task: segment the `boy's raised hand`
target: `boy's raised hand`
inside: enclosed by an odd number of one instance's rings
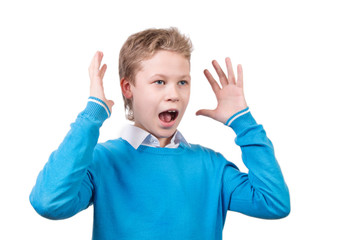
[[[196,112],[196,115],[201,115],[209,117],[221,122],[225,124],[228,119],[233,115],[238,112],[248,107],[245,100],[243,88],[243,73],[241,65],[237,65],[237,81],[236,79],[233,70],[230,58],[225,59],[227,69],[228,77],[227,77],[216,60],[212,61],[212,63],[216,71],[220,81],[221,87],[219,85],[208,70],[204,70],[204,73],[210,84],[214,92],[217,99],[218,104],[215,110],[210,110],[202,109]]]
[[[97,51],[94,56],[89,67],[90,85],[90,96],[98,98],[105,102],[109,108],[111,113],[111,111],[114,104],[115,103],[111,100],[107,100],[105,96],[103,85],[103,78],[107,68],[107,66],[105,63],[100,69],[101,62],[103,57],[103,53],[99,51]]]

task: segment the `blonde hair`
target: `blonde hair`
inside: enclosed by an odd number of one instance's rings
[[[127,78],[131,84],[135,85],[135,77],[137,72],[141,70],[141,61],[149,59],[159,50],[166,50],[175,52],[180,54],[190,61],[192,49],[192,44],[189,38],[179,32],[177,28],[173,27],[165,29],[158,29],[152,28],[134,34],[129,37],[123,45],[120,51],[119,58],[119,73],[120,79]],[[126,116],[128,120],[134,120],[132,103],[132,99],[128,99],[123,95]]]

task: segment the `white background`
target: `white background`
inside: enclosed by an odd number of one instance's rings
[[[1,42],[0,47],[1,96],[0,207],[2,223],[0,239],[90,239],[92,228],[92,207],[67,220],[53,221],[42,218],[31,207],[28,198],[37,176],[53,150],[57,148],[79,112],[84,109],[89,92],[88,65],[96,50],[104,51],[104,61],[108,66],[104,82],[107,97],[115,101],[112,117],[106,121],[101,129],[100,142],[117,137],[125,121],[117,69],[119,49],[129,35],[146,28],[175,26],[191,37],[195,48],[192,57],[192,95],[187,112],[179,128],[190,142],[199,143],[222,153],[242,170],[247,171],[240,159],[241,153],[233,141],[235,136],[232,130],[210,119],[195,116],[196,109],[215,108],[215,98],[202,72],[206,68],[211,69],[211,60],[218,59],[224,67],[224,58],[230,56],[234,64],[242,63],[244,71],[244,83],[246,99],[256,120],[263,125],[275,147],[276,154],[290,189],[292,209],[290,216],[281,220],[260,220],[229,211],[223,233],[224,239],[327,239],[359,239],[360,192],[359,187],[360,179],[358,171],[360,135],[359,98],[360,64],[360,10],[355,1],[194,1],[173,1],[10,1],[2,1],[0,5]]]

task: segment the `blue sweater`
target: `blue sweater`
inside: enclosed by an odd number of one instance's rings
[[[75,122],[71,124],[71,129],[57,150],[52,153],[48,161],[39,175],[30,196],[30,201],[35,210],[41,215],[50,219],[64,219],[72,216],[93,204],[94,208],[93,239],[181,239],[222,240],[222,231],[224,226],[227,210],[237,211],[250,216],[269,219],[286,217],[290,211],[289,192],[274,154],[274,149],[262,126],[256,123],[250,112],[246,113],[239,117],[232,117],[228,122],[236,134],[235,143],[241,147],[243,161],[249,170],[248,174],[240,172],[235,164],[226,160],[221,154],[199,145],[188,145],[182,144],[176,149],[141,146],[136,150],[126,141],[121,138],[98,144],[99,130],[104,121],[108,116],[103,107],[94,102],[88,102],[87,107],[78,116]]]

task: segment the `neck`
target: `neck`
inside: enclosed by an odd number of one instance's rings
[[[157,138],[159,142],[161,148],[163,148],[171,142],[171,138],[174,136],[172,135],[171,137],[165,138]]]

